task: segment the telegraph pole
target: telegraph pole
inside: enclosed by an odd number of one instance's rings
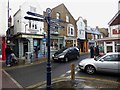
[[[9,0],[8,1],[8,9],[7,7],[8,11],[8,15],[7,20],[8,18],[8,23],[7,36],[7,44],[10,44],[10,39],[9,41],[10,37],[10,30],[9,32],[10,25],[10,21],[9,17],[10,19],[9,15],[9,11],[10,9],[9,4]]]

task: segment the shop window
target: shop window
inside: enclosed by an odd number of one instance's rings
[[[120,52],[120,42],[115,42],[115,52]]]
[[[58,41],[56,40],[51,40],[51,45],[50,43],[51,50],[58,50]]]

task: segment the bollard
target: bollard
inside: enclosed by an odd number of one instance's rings
[[[71,79],[72,81],[75,80],[75,65],[73,64],[71,64]]]

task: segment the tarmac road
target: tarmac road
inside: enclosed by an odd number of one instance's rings
[[[28,87],[34,87],[46,81],[46,64],[48,63],[44,62],[43,63],[37,64],[33,65],[35,64],[26,67],[16,68],[6,70],[7,73],[15,80],[23,87],[25,88]],[[67,62],[68,63],[62,62],[53,62],[53,61],[51,62],[52,68],[52,79],[58,78],[61,77],[69,77],[70,75],[70,67],[71,63],[74,63],[76,67],[78,63],[78,62],[83,59],[87,57],[89,57],[89,55],[87,54],[83,55],[80,55],[82,56],[78,59],[80,60],[75,60]],[[86,78],[90,79],[93,78],[97,80],[100,79],[108,80],[108,82],[111,81],[119,81],[119,76],[117,76],[106,74],[100,74],[100,73],[93,75],[89,75],[82,72],[78,72],[76,69],[76,73],[75,73],[77,78]]]
[[[43,63],[34,65],[32,65],[25,67],[17,68],[9,69],[7,70],[6,68],[6,72],[15,80],[23,87],[28,87],[44,81],[46,81],[46,64],[48,63],[44,62]],[[80,61],[78,60],[74,60],[66,63],[64,62],[53,62],[53,61],[51,62],[52,70],[52,79],[57,78],[64,74],[65,73],[69,70],[70,70],[70,66],[72,62],[73,63],[77,65],[77,63]],[[79,58],[85,58],[89,55],[83,55]]]

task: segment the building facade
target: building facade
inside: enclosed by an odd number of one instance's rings
[[[17,12],[15,13],[13,19],[14,17],[14,34],[13,39],[15,40],[13,40],[17,47],[16,47],[15,51],[17,55],[19,58],[24,57],[26,52],[29,52],[34,53],[36,48],[38,52],[42,52],[43,46],[43,32],[44,34],[43,26],[43,22],[39,22],[31,20],[27,20],[23,17],[28,16],[30,16],[26,13],[29,11],[34,13],[38,13],[42,15],[43,14],[43,10],[42,12],[41,10],[38,3],[32,2],[26,2],[22,4]]]
[[[92,28],[87,26],[86,33],[86,37],[88,41],[88,46],[89,50],[91,46],[97,47],[96,46],[96,40],[101,38],[101,33],[100,33],[98,28]]]
[[[67,47],[76,46],[77,44],[77,35],[76,26],[76,22],[72,15],[71,14],[65,6],[64,4],[61,4],[57,6],[52,9],[51,17],[57,19],[59,19],[65,21],[65,23],[57,23],[57,25],[64,26],[64,28],[53,28],[51,25],[51,31],[50,29],[51,37],[51,45],[50,43],[51,47],[51,51],[55,51],[61,49],[63,47]],[[44,29],[47,34],[47,23],[44,23]]]
[[[85,52],[83,53],[88,52],[88,45],[86,37],[86,25],[83,18],[81,17],[79,17],[76,23],[77,25],[77,40],[78,48],[80,49],[80,53],[82,53]]]
[[[108,24],[109,24],[109,37],[97,40],[97,43],[102,46],[105,46],[103,47],[104,53],[113,52],[120,52],[120,9],[118,12],[111,20]]]

